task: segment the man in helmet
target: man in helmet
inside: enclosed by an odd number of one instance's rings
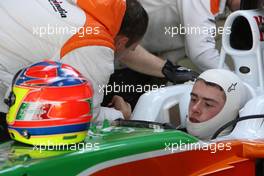
[[[195,83],[192,90],[191,95],[191,99],[189,105],[189,111],[186,125],[188,133],[200,138],[206,140],[210,139],[219,128],[230,121],[234,120],[238,116],[239,110],[243,107],[245,103],[248,98],[246,92],[246,88],[244,84],[239,77],[232,72],[227,70],[217,69],[212,69],[202,73],[198,78]],[[222,133],[222,135],[229,133],[232,130],[229,128]]]

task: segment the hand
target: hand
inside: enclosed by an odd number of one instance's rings
[[[175,84],[181,84],[188,81],[194,81],[199,75],[199,74],[195,72],[190,69],[188,69],[184,67],[177,65],[173,65],[171,61],[167,60],[165,64],[162,69],[162,73],[163,73],[166,79]]]
[[[114,95],[111,101],[108,105],[108,106],[112,106],[113,107],[117,110],[121,111],[123,115],[126,120],[130,120],[129,119],[131,115],[132,111],[130,104],[125,101],[124,100],[121,96],[119,96],[115,95],[115,97]]]

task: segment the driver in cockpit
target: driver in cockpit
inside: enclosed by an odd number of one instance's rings
[[[230,71],[222,69],[212,69],[204,72],[199,76],[195,82],[191,92],[191,99],[189,105],[188,116],[186,120],[186,124],[187,132],[192,135],[197,137],[203,140],[209,140],[215,134],[217,130],[225,124],[237,118],[240,110],[244,105],[248,99],[249,94],[247,93],[247,89],[245,85],[241,79],[234,73]],[[131,107],[121,97],[115,96],[113,104],[118,104],[119,109],[128,119],[131,115]],[[229,127],[220,133],[220,135],[225,135],[231,132],[232,128]]]

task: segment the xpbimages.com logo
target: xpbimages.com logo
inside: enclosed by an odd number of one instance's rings
[[[190,143],[182,141],[181,141],[177,143],[165,143],[165,151],[169,151],[172,153],[183,152],[181,151],[197,150],[210,151],[210,153],[214,154],[214,153],[222,151],[229,151],[232,149],[231,144],[232,143],[220,143],[222,142],[216,143],[206,143],[204,142]]]
[[[208,27],[202,26],[204,27],[196,26],[192,26],[188,24],[185,26],[184,27],[181,23],[179,26],[166,26],[164,27],[165,35],[170,35],[168,36],[174,37],[180,35],[208,35],[212,37],[216,37],[217,35],[230,34],[231,34],[231,27]]]
[[[34,145],[33,149],[31,150],[38,151],[41,153],[45,151],[79,151],[96,151],[100,149],[99,144],[100,143],[84,143],[86,142],[78,143],[66,144],[54,143],[51,141],[46,142],[48,143],[41,143],[38,145]]]
[[[87,35],[96,35],[100,34],[100,28],[98,27],[93,27],[89,26],[83,27],[65,26],[63,26],[47,24],[46,26],[33,26],[32,30],[34,35],[41,37],[44,37],[48,35],[78,35],[78,37],[84,37]]]
[[[100,85],[98,86],[100,94],[101,93],[105,93],[105,95],[108,95],[110,93],[121,93],[119,92],[126,93],[147,93],[151,91],[153,91],[151,92],[161,90],[167,85],[152,85],[148,84],[144,85],[130,85],[124,84],[122,81],[120,85],[114,82],[113,85]]]

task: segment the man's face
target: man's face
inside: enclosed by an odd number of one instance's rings
[[[241,0],[228,0],[227,3],[228,8],[232,11],[235,11],[240,9],[240,6]]]
[[[218,88],[210,85],[206,85],[204,81],[200,80],[198,80],[194,85],[191,94],[191,100],[189,106],[189,120],[194,123],[198,123],[207,121],[215,116],[220,112],[223,107],[225,103],[225,93]]]
[[[134,43],[128,47],[126,47],[127,41],[128,43],[128,38],[124,36],[118,36],[115,41],[116,50],[115,53],[115,58],[117,59],[121,59],[127,55],[130,51],[134,51],[137,46],[139,45],[140,41]]]

